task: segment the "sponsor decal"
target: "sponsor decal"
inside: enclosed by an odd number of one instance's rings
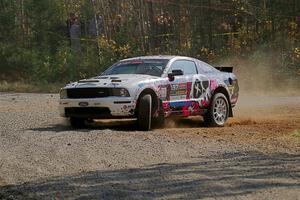
[[[161,98],[165,99],[167,96],[167,88],[166,87],[162,87],[161,86],[160,91]]]
[[[144,87],[146,85],[143,83],[139,83],[138,86],[140,88]]]
[[[209,105],[209,101],[203,100],[201,102],[202,107],[207,107]]]
[[[188,82],[187,85],[187,90],[186,99],[190,99],[192,87],[192,82]]]
[[[173,95],[175,96],[170,96],[170,101],[183,100],[186,98],[186,95]]]
[[[218,84],[216,80],[211,80],[210,83],[211,87],[210,85],[212,91],[214,91],[218,86]]]
[[[230,94],[234,93],[235,87],[233,85],[229,85],[228,88]]]
[[[138,65],[139,64],[143,64],[143,61],[141,60],[134,60],[130,62],[130,64],[134,64]]]
[[[170,107],[181,107],[188,106],[192,106],[192,102],[190,101],[182,101],[178,102],[170,102]]]

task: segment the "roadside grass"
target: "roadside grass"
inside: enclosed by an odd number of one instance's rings
[[[295,130],[290,134],[295,137],[300,137],[300,130]]]
[[[61,87],[62,87],[66,84],[62,83],[30,83],[18,81],[19,82],[14,82],[0,81],[0,92],[11,92],[30,93],[58,93]]]

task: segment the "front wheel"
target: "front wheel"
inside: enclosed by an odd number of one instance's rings
[[[152,98],[150,94],[147,94],[142,97],[141,98],[139,103],[138,112],[138,126],[139,130],[145,131],[149,131],[151,128],[152,110]]]
[[[214,95],[213,100],[209,108],[207,113],[205,114],[204,119],[205,124],[211,127],[223,127],[228,118],[229,114],[229,104],[227,99],[225,95],[221,93],[218,93]]]

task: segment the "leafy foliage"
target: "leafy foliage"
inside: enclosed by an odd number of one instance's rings
[[[0,0],[0,78],[7,81],[21,80],[51,82],[65,82],[98,74],[117,60],[133,56],[156,54],[175,54],[193,56],[205,61],[219,63],[224,59],[233,58],[246,59],[254,65],[253,70],[259,71],[266,66],[271,67],[275,77],[284,76],[288,78],[296,78],[300,65],[300,5],[298,1],[268,0],[259,1],[255,0],[154,0],[37,0],[20,0],[14,1]],[[78,16],[81,25],[80,50],[75,50],[71,47],[66,22],[71,12]],[[103,23],[98,36],[90,36],[89,29],[92,21],[98,13],[102,18]]]

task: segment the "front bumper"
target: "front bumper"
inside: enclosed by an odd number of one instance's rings
[[[104,98],[82,99],[59,99],[59,112],[62,117],[71,117],[96,118],[105,118],[132,117],[134,116],[135,104],[130,97],[126,98],[126,97],[108,97]]]

